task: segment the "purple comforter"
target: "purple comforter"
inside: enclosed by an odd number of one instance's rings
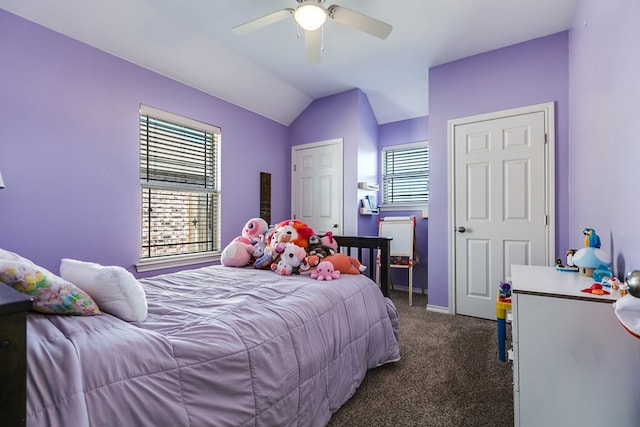
[[[399,359],[397,313],[391,301],[383,296],[375,284],[363,275],[344,275],[332,282],[316,281],[306,276],[280,276],[270,271],[214,266],[141,280],[147,294],[150,314],[144,323],[128,323],[107,314],[80,318],[30,313],[27,327],[28,353],[28,383],[27,426],[324,426],[336,410],[351,397],[369,369]]]

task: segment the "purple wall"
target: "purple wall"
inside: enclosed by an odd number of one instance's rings
[[[568,33],[564,32],[457,61],[430,69],[429,88],[429,131],[431,166],[431,199],[429,217],[429,254],[428,259],[429,305],[448,308],[448,239],[447,150],[447,121],[451,119],[553,101],[556,105],[556,251],[563,254],[568,244],[569,199],[566,167],[568,159]]]
[[[621,278],[627,270],[640,269],[640,231],[638,227],[638,211],[640,207],[640,179],[638,174],[640,158],[640,119],[640,79],[637,74],[640,67],[640,3],[636,0],[612,0],[607,2],[583,1],[578,3],[569,37],[570,103],[569,125],[571,130],[569,142],[570,156],[568,160],[569,180],[569,242],[572,247],[582,247],[582,227],[594,227],[602,239],[602,247],[612,255],[614,271]]]
[[[357,162],[357,182],[367,182],[378,183],[380,165],[379,154],[379,127],[373,111],[367,97],[362,91],[359,91],[359,108]],[[377,235],[378,227],[378,222],[376,216],[357,214],[358,222],[357,234],[364,236],[373,236]],[[364,190],[356,189],[356,198],[350,203],[354,203],[357,211],[359,208],[360,200],[369,194],[376,194]],[[380,199],[376,193],[377,200]]]
[[[383,124],[379,126],[379,137],[380,147],[405,143],[428,140],[429,118],[428,116],[425,116],[416,118]]]
[[[239,234],[246,220],[259,214],[259,171],[272,172],[272,218],[286,218],[290,211],[290,150],[287,127],[139,67],[11,14],[0,9],[0,52],[2,59],[0,70],[0,167],[6,186],[0,193],[0,247],[23,254],[54,272],[58,271],[60,258],[69,257],[132,268],[139,258],[140,228],[138,153],[138,108],[142,103],[222,127],[222,246]]]
[[[357,189],[357,182],[364,181],[378,183],[380,170],[379,149],[383,146],[426,140],[428,120],[427,116],[378,126],[366,95],[361,90],[353,90],[316,100],[291,124],[289,136],[293,146],[306,143],[343,137],[345,156],[344,164],[345,178],[344,191],[345,223],[353,224],[353,218],[357,218],[357,229],[347,229],[344,234],[378,235],[378,216],[357,215],[359,200],[371,192]],[[419,250],[422,255],[425,283],[427,266],[427,220],[419,219],[417,227],[417,233],[419,237]],[[407,275],[394,275],[394,283],[407,284]],[[420,216],[420,212],[406,211],[386,213],[392,215],[415,215]]]
[[[428,140],[429,118],[425,116],[417,118],[384,124],[379,126],[379,143],[380,149],[387,146],[423,141]],[[418,247],[418,251],[422,266],[425,287],[427,287],[428,265],[428,230],[429,220],[425,218],[421,218],[423,212],[419,211],[382,211],[379,216],[403,216],[416,215],[416,236]],[[407,285],[408,279],[406,272],[402,271],[392,271],[392,277],[394,285]],[[417,266],[414,272],[414,288],[419,286]]]
[[[299,115],[289,127],[289,138],[291,146],[339,138],[343,138],[344,169],[344,192],[343,197],[344,215],[343,234],[353,235],[358,234],[368,234],[368,230],[359,231],[358,207],[359,195],[357,187],[358,181],[367,180],[366,176],[361,177],[359,168],[360,156],[370,156],[372,151],[377,152],[377,137],[377,125],[367,99],[363,92],[357,88],[349,91],[315,100]]]

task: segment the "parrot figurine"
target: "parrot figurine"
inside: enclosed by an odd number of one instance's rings
[[[600,248],[601,247],[601,243],[600,238],[596,233],[594,229],[590,228],[586,228],[582,230],[585,237],[585,246],[588,247]]]

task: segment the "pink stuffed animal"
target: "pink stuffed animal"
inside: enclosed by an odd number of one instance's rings
[[[281,275],[291,275],[298,272],[298,269],[306,256],[306,252],[305,249],[293,243],[286,243],[284,250],[280,255],[279,260],[277,264],[271,264],[271,269]]]
[[[321,244],[333,250],[333,254],[334,253],[338,252],[338,246],[337,242],[333,236],[333,232],[329,231],[322,236],[321,237]]]
[[[221,254],[221,262],[223,266],[238,267],[242,267],[248,265],[254,252],[254,246],[239,240],[236,240],[229,243],[224,249]]]
[[[267,222],[261,218],[251,218],[245,225],[242,230],[242,238],[248,239],[250,244],[254,244],[265,238],[265,235],[269,227]],[[233,240],[242,239],[239,237]]]
[[[255,248],[254,244],[263,239],[268,227],[267,222],[261,218],[252,218],[243,226],[242,235],[237,237],[225,247],[221,254],[221,262],[223,266],[240,267],[248,265],[251,261]]]
[[[312,272],[310,277],[319,281],[325,280],[329,281],[334,279],[338,279],[340,276],[340,272],[334,270],[334,267],[332,263],[328,261],[321,261],[317,266],[315,270]]]

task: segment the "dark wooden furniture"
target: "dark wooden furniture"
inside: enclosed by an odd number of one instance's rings
[[[368,262],[368,276],[380,286],[382,292],[385,297],[389,297],[390,271],[389,264],[390,243],[393,238],[383,237],[367,237],[334,236],[337,242],[341,252],[348,254],[355,249],[357,250],[357,255],[352,255],[364,263]],[[379,250],[380,260],[380,277],[375,278],[376,266],[376,256],[374,250]],[[363,255],[369,255],[365,258]]]
[[[24,426],[26,417],[26,319],[27,311],[31,309],[32,302],[29,297],[5,285],[0,283],[0,385],[0,412],[2,418],[1,425],[12,426]]]

